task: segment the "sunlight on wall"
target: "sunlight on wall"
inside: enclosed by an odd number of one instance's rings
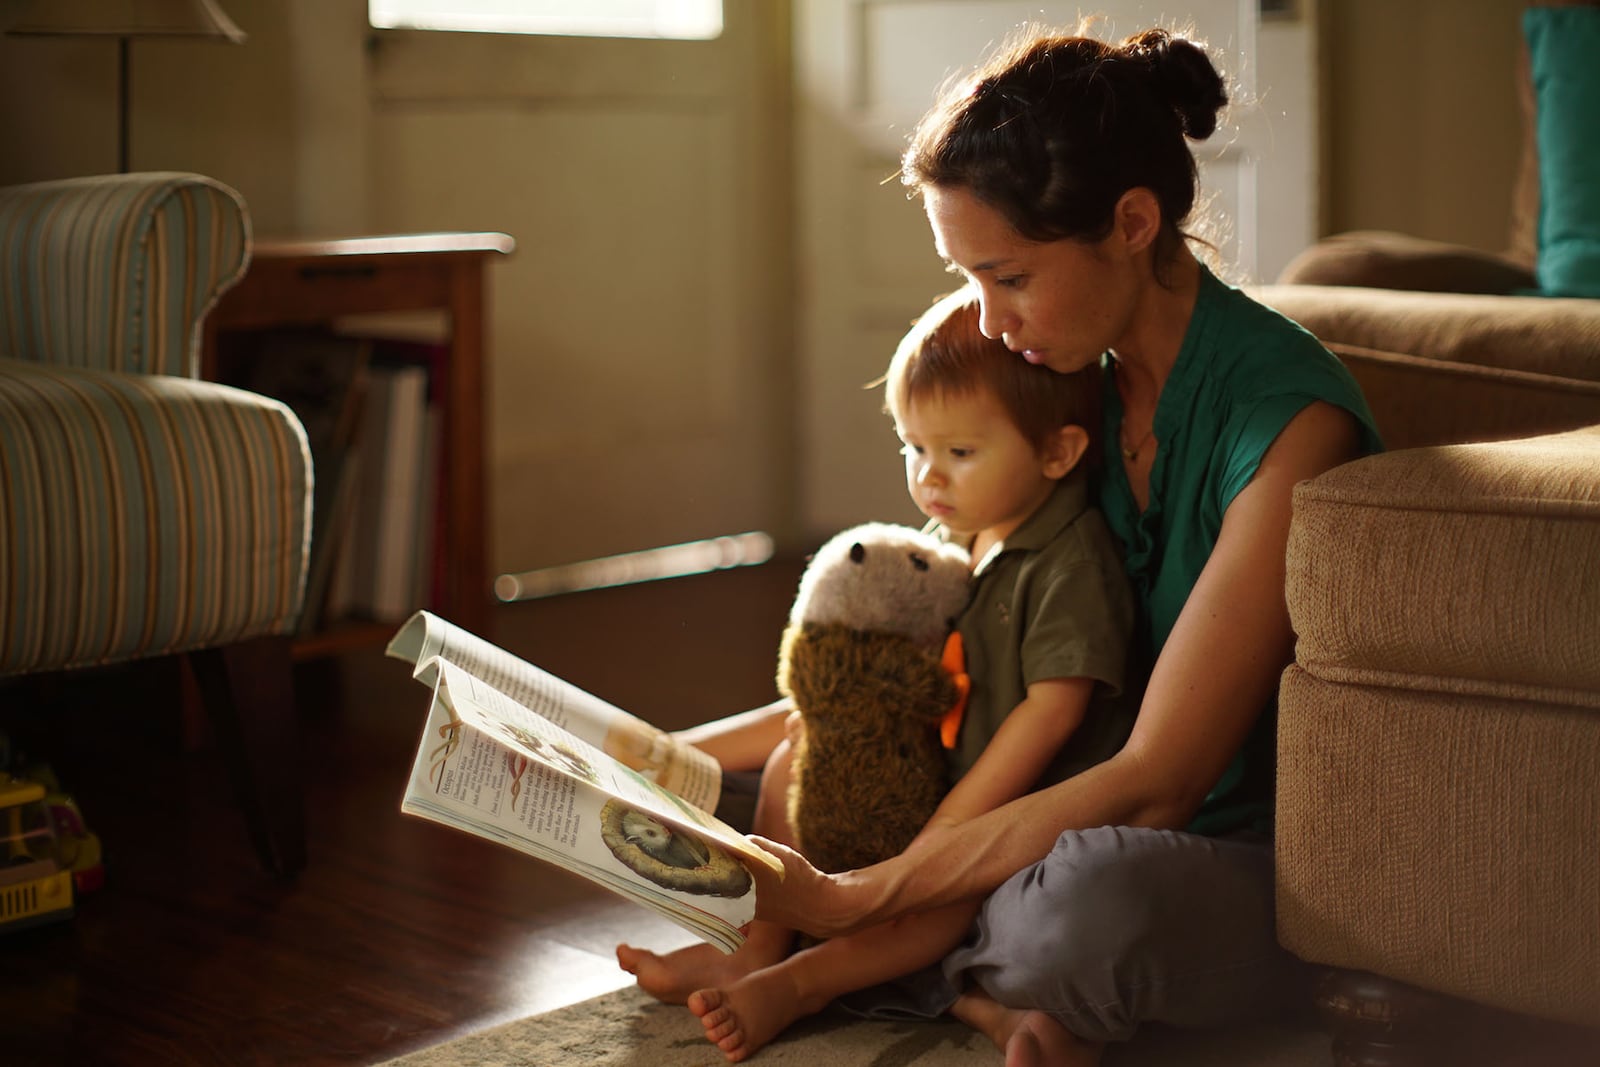
[[[368,0],[369,20],[374,27],[434,30],[610,37],[629,37],[709,40],[720,36],[723,26],[721,0]]]
[[[496,597],[503,602],[514,602],[573,592],[646,582],[764,563],[774,557],[774,539],[765,532],[755,531],[622,554],[593,560],[498,576],[493,584]]]

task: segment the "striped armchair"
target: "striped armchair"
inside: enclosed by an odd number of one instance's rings
[[[304,429],[287,407],[276,400],[197,379],[202,316],[242,274],[249,257],[249,216],[236,192],[203,176],[148,173],[52,181],[0,189],[0,676],[78,668],[173,654],[188,655],[258,852],[269,869],[290,874],[304,865],[303,815],[296,762],[289,640],[302,605],[309,534],[312,471]]]

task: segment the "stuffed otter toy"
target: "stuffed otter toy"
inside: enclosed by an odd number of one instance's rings
[[[948,789],[938,724],[962,696],[956,676],[940,661],[945,642],[969,594],[969,558],[965,550],[905,526],[875,523],[847,529],[819,548],[805,570],[780,647],[777,688],[794,702],[804,729],[795,733],[787,808],[798,849],[818,868],[828,872],[860,868],[901,852],[919,832]]]

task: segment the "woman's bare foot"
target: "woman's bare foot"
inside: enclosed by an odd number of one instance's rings
[[[1097,1067],[1104,1045],[1082,1041],[1049,1016],[1041,1012],[1007,1008],[983,994],[969,992],[962,995],[951,1008],[952,1015],[988,1036],[1005,1055],[1005,1067]]]
[[[720,1049],[729,1063],[742,1061],[763,1047],[799,1018],[818,1012],[829,1002],[825,996],[818,1002],[804,993],[790,975],[791,968],[780,965],[753,972],[725,987],[700,989],[689,996],[687,1006],[700,1020],[707,1038]]]
[[[656,999],[666,1003],[683,1004],[694,991],[710,987],[728,986],[756,970],[767,967],[788,957],[794,935],[786,929],[760,922],[751,924],[744,944],[732,954],[726,954],[710,944],[699,943],[662,955],[623,944],[617,946],[616,953],[620,968],[636,977],[639,987]]]

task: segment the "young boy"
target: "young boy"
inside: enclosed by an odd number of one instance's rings
[[[981,333],[976,293],[966,288],[936,302],[901,342],[886,374],[886,403],[904,447],[908,491],[939,533],[968,547],[973,560],[974,594],[958,622],[973,686],[948,762],[954,786],[907,853],[941,831],[1110,757],[1126,739],[1137,703],[1120,697],[1134,604],[1112,535],[1088,502],[1088,472],[1099,411],[1098,367],[1066,376],[1030,364]],[[978,902],[955,904],[794,952],[791,931],[754,923],[745,946],[727,958],[708,946],[694,946],[662,958],[621,945],[618,959],[654,996],[686,1001],[729,1062],[744,1060],[797,1019],[819,1011],[836,998],[862,990],[870,1007],[878,984],[911,975],[894,996],[916,996],[919,985],[937,986],[937,974],[914,975],[940,961],[967,934]],[[778,818],[787,777],[779,768],[763,777],[756,832],[782,840],[788,835]],[[724,744],[728,734],[760,730],[726,731],[703,746],[725,760],[740,746]]]

